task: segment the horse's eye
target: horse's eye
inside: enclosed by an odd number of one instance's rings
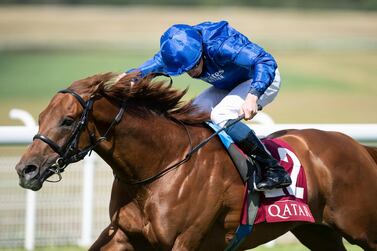
[[[64,119],[61,124],[61,126],[70,126],[74,123],[74,119],[70,118],[71,117],[68,117],[64,118]]]

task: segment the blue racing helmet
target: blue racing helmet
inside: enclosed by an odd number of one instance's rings
[[[198,31],[191,27],[192,26],[181,24],[171,26],[162,36],[160,40],[161,54],[162,59],[166,67],[166,73],[173,76],[181,74],[193,68],[200,59],[202,54],[202,38]]]

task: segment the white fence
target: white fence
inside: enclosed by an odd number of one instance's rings
[[[107,211],[113,177],[110,169],[101,159],[94,157],[86,158],[83,162],[70,166],[63,175],[63,180],[58,184],[45,184],[43,189],[37,193],[22,189],[17,185],[18,179],[14,168],[19,156],[0,158],[0,197],[1,201],[0,214],[0,247],[18,247],[23,246],[28,250],[32,250],[35,246],[54,245],[75,245],[88,246],[108,223],[108,215]],[[313,128],[343,132],[360,141],[369,142],[377,142],[377,124],[274,124],[272,119],[263,113],[259,113],[255,119],[257,123],[252,126],[258,135],[266,135],[276,130],[291,128]],[[37,131],[33,118],[24,111],[14,110],[9,115],[15,119],[21,119],[26,126],[0,126],[0,146],[9,145],[22,145],[29,144],[33,136]]]
[[[20,156],[12,153],[8,156],[4,156],[4,147],[29,144],[37,130],[34,120],[28,113],[18,110],[11,110],[10,118],[22,120],[25,126],[0,126],[0,145],[2,150],[0,155],[0,248],[10,248],[23,247],[28,250],[33,250],[35,246],[62,245],[79,245],[85,247],[89,246],[109,222],[108,217],[108,207],[113,176],[109,167],[99,158],[94,154],[81,162],[71,165],[63,175],[63,179],[59,184],[45,183],[43,189],[37,192],[23,189],[18,186],[18,178],[14,168]]]

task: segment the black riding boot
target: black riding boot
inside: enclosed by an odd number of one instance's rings
[[[233,126],[225,130],[232,138],[245,154],[249,156],[256,156],[260,163],[262,163],[261,167],[263,168],[262,173],[262,178],[256,185],[256,190],[261,191],[265,191],[289,186],[291,183],[291,179],[289,175],[284,168],[279,165],[277,160],[272,157],[267,151],[263,144],[255,134],[253,130],[246,125],[241,122],[238,122]]]

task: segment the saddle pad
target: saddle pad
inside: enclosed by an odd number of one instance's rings
[[[268,150],[272,155],[285,169],[290,175],[293,183],[287,188],[271,190],[271,191],[260,193],[260,205],[255,219],[254,224],[265,222],[273,223],[274,222],[300,221],[309,222],[315,222],[307,203],[307,184],[304,169],[291,147],[285,142],[279,139],[264,139],[263,142]],[[246,203],[244,203],[244,209],[242,210],[241,221],[242,224],[253,224],[253,222],[247,222],[247,213],[252,207]],[[244,201],[250,201],[246,197]],[[249,181],[246,185],[251,184]]]

